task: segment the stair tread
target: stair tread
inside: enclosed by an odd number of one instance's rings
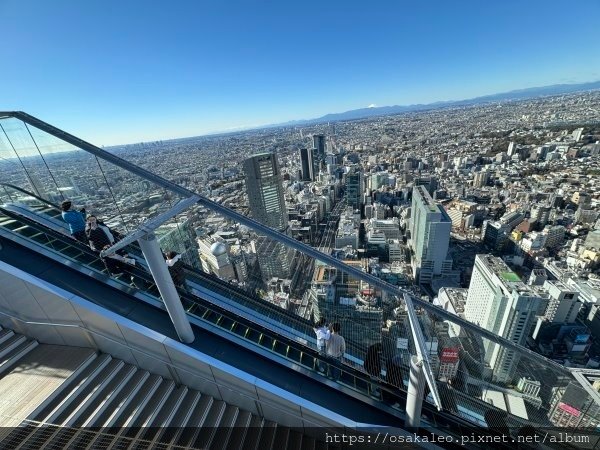
[[[3,417],[11,417],[17,420],[21,421],[28,417],[46,398],[63,384],[73,373],[94,351],[90,349],[74,347],[65,352],[63,346],[41,344],[20,359],[17,364],[13,366],[10,372],[0,379],[0,427],[7,426],[3,421]]]

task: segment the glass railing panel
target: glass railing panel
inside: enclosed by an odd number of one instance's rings
[[[596,428],[600,422],[600,411],[592,381],[588,380],[586,386],[576,379],[570,370],[523,347],[514,348],[491,340],[476,330],[469,329],[456,321],[431,312],[419,311],[419,320],[425,335],[437,341],[437,351],[432,354],[433,367],[444,409],[453,413],[477,425],[498,428],[506,427],[515,432],[525,426],[541,429],[553,427]]]
[[[15,118],[2,118],[0,122],[0,150],[2,177],[2,182],[9,183],[22,187],[44,198],[57,202],[63,201],[64,197],[59,185],[48,169],[46,162],[31,134],[31,128],[21,121]],[[66,145],[59,148],[53,148],[52,151],[72,151],[72,146]]]
[[[1,180],[28,190],[58,205],[64,200],[71,200],[75,209],[85,208],[88,215],[93,214],[122,234],[126,234],[138,228],[140,224],[167,210],[183,198],[152,182],[99,158],[68,143],[59,138],[15,118],[2,118],[0,122],[1,127],[0,134],[0,170],[7,173]]]

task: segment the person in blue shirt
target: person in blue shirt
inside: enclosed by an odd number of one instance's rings
[[[85,232],[85,225],[86,227],[85,217],[86,217],[84,208],[80,209],[79,211],[72,209],[72,202],[67,200],[61,203],[62,214],[62,218],[69,226],[70,232],[73,237],[82,243],[87,244],[87,238]]]

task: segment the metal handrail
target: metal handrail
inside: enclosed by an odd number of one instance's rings
[[[16,186],[9,183],[0,182],[0,186],[8,187],[12,189],[16,190],[24,194],[32,197],[48,205],[60,210],[60,206],[52,202],[37,195],[22,188]]]

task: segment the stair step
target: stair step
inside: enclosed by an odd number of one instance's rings
[[[200,430],[207,417],[214,400],[210,395],[201,395],[201,397],[192,411],[186,427],[179,435],[173,444],[176,445],[186,447],[190,446],[195,441]]]
[[[96,370],[90,373],[86,380],[79,384],[66,401],[62,402],[50,415],[45,421],[54,424],[62,426],[56,428],[52,434],[47,429],[35,434],[31,437],[36,443],[44,441],[43,448],[66,448],[72,443],[82,438],[84,434],[76,428],[62,428],[66,426],[70,427],[75,420],[82,415],[89,405],[99,394],[104,388],[122,368],[125,364],[123,361],[106,358],[107,363],[99,365],[100,370]]]
[[[109,427],[116,427],[123,428],[132,426],[133,422],[142,411],[148,402],[152,397],[162,383],[162,378],[157,375],[150,375],[142,387],[131,397],[129,399],[128,405],[119,413],[110,418],[107,425]]]
[[[227,405],[218,424],[211,442],[210,445],[211,450],[225,450],[227,444],[232,433],[235,422],[239,414],[239,408],[232,405]]]
[[[127,406],[146,380],[149,378],[150,374],[146,371],[138,369],[126,383],[122,383],[122,388],[114,394],[110,401],[106,404],[104,409],[96,413],[95,417],[92,417],[86,425],[92,427],[102,427],[109,426],[111,418],[127,407]]]
[[[220,421],[226,406],[224,402],[220,400],[214,400],[197,437],[193,445],[193,447],[205,449],[209,447],[216,431],[216,427]]]
[[[299,432],[294,430],[290,430],[286,448],[290,450],[302,450],[303,434]]]
[[[129,422],[128,427],[121,435],[121,437],[135,439],[146,431],[145,428],[149,426],[175,388],[175,383],[171,380],[163,380],[153,396],[149,400],[144,407],[139,410],[135,415],[133,419]]]
[[[266,421],[263,425],[258,447],[261,450],[266,449],[264,450],[269,450],[273,447],[273,443],[277,429],[277,424],[271,421]]]
[[[129,386],[132,382],[134,383],[139,382],[133,377],[140,371],[134,366],[130,366],[121,372],[122,376],[114,378],[112,385],[107,390],[106,395],[102,398],[94,411],[90,411],[85,420],[80,424],[76,424],[76,426],[89,427],[95,426],[95,424],[106,411],[111,411],[118,407],[119,394]]]
[[[126,364],[122,361],[113,359],[108,363],[106,367],[95,376],[94,379],[83,388],[74,396],[69,404],[49,417],[48,422],[55,424],[66,426],[70,426],[81,414],[88,406],[88,402],[93,402],[97,396],[101,393],[104,388],[122,368]]]
[[[249,430],[248,429],[251,423],[252,415],[249,411],[239,411],[228,441],[225,447],[226,450],[241,450],[247,434]]]
[[[264,420],[260,417],[252,415],[250,422],[249,427],[245,434],[245,438],[243,444],[243,450],[257,450],[261,437],[263,429],[264,424]]]
[[[0,360],[0,377],[18,362],[22,358],[31,351],[39,345],[37,341],[29,341],[25,340],[19,345],[12,349],[12,351],[5,354]]]
[[[101,436],[91,443],[89,448],[96,449],[116,448],[126,442],[130,443],[141,430],[138,425],[134,425],[145,414],[149,404],[156,395],[160,395],[161,390],[165,385],[164,379],[157,375],[150,375],[146,381],[129,397],[126,405],[120,410],[115,411],[108,421],[108,426],[107,430],[113,435],[109,436]]]
[[[14,334],[4,342],[0,348],[0,363],[5,359],[5,356],[12,352],[12,351],[23,343],[27,341],[25,336]]]
[[[12,330],[0,328],[0,351],[2,348],[2,344],[10,338],[16,334],[12,331]]]
[[[277,449],[288,448],[288,442],[290,434],[290,428],[283,426],[278,426],[276,430],[273,442],[272,448]]]
[[[176,441],[185,427],[187,427],[194,409],[200,400],[201,396],[200,392],[191,390],[188,391],[168,425],[156,439],[160,443],[171,444]]]
[[[168,426],[181,404],[189,389],[185,386],[181,386],[174,390],[168,397],[165,402],[157,411],[154,417],[149,421],[147,426],[148,428],[145,433],[138,435],[138,438],[155,441],[159,435],[161,430]]]
[[[136,367],[129,365],[124,365],[104,387],[99,389],[96,398],[88,401],[88,406],[81,409],[78,418],[70,422],[68,426],[76,427],[80,430],[66,446],[79,449],[86,448],[90,443],[96,439],[96,435],[85,428],[90,426],[89,424],[93,422],[94,418],[100,414],[109,407],[116,394],[127,384],[137,370]]]
[[[175,383],[171,380],[164,380],[161,386],[148,404],[145,412],[139,417],[137,422],[132,425],[134,426],[146,427],[151,426],[154,419],[170,396],[175,388]]]
[[[126,385],[137,370],[135,366],[123,364],[119,370],[104,384],[104,386],[98,389],[94,398],[87,401],[88,405],[81,413],[79,417],[71,420],[67,425],[77,427],[87,427],[95,417],[110,405],[111,401],[118,392]]]
[[[109,355],[103,354],[96,357],[92,357],[88,363],[83,365],[82,370],[70,377],[63,385],[60,390],[58,390],[28,417],[31,420],[42,422],[47,422],[49,417],[68,405],[79,390],[91,383],[94,378],[112,359]]]

